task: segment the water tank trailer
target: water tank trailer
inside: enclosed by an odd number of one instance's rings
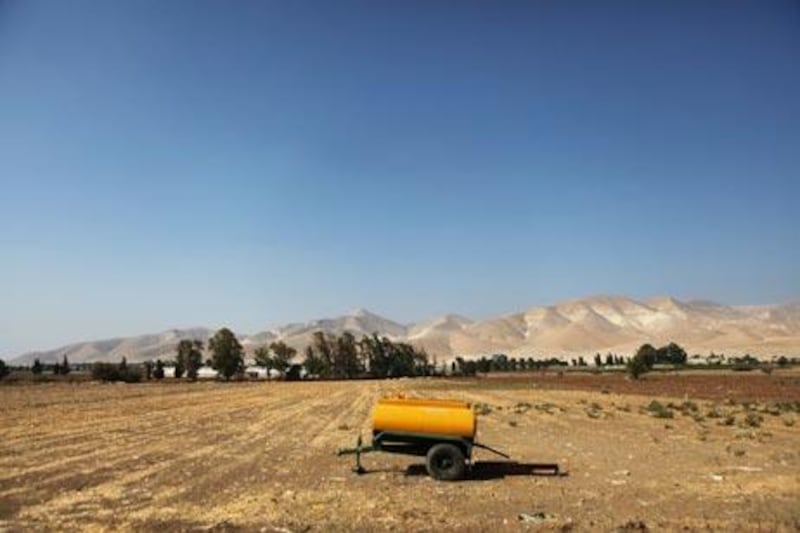
[[[356,460],[354,471],[360,474],[366,473],[360,461],[361,454],[378,451],[426,457],[426,470],[434,479],[451,481],[464,478],[471,461],[472,450],[477,447],[485,449],[509,459],[507,455],[475,441],[477,426],[476,414],[469,403],[455,400],[403,398],[386,398],[378,401],[372,413],[372,444],[364,447],[360,434],[355,448],[340,449],[337,455],[355,454]]]

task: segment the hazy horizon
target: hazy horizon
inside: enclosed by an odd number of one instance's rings
[[[730,305],[776,304],[800,300],[800,5],[794,2],[594,3],[487,3],[115,2],[0,2],[0,357],[86,340],[224,323],[251,333],[269,325],[340,315],[358,306],[402,322],[453,313],[480,318],[597,294],[708,299]]]

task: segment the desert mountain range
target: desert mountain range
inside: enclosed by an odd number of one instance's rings
[[[568,357],[609,351],[629,356],[644,342],[659,344],[674,341],[685,347],[689,353],[723,352],[730,355],[748,353],[760,357],[800,354],[800,304],[749,306],[729,306],[707,301],[683,301],[670,297],[654,298],[642,301],[620,296],[598,296],[562,302],[551,306],[534,307],[525,311],[477,321],[457,315],[447,315],[428,321],[411,324],[402,324],[362,309],[340,317],[286,325],[249,335],[236,333],[248,352],[261,345],[280,340],[303,350],[316,330],[337,334],[348,330],[358,336],[375,332],[395,340],[402,340],[424,348],[441,361],[456,356],[472,357],[497,353],[528,357]],[[176,344],[182,339],[208,339],[215,331],[209,328],[191,328],[138,336],[77,343],[46,351],[24,353],[13,360],[16,364],[27,364],[38,358],[43,362],[54,362],[66,355],[71,362],[118,361],[124,356],[130,361],[173,358]]]

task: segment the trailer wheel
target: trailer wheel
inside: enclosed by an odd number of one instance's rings
[[[464,477],[466,469],[465,457],[461,449],[453,444],[445,443],[440,443],[431,447],[427,453],[426,462],[426,469],[431,477],[438,480],[451,481],[461,479]]]

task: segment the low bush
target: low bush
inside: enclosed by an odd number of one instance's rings
[[[532,408],[531,404],[527,402],[521,402],[517,404],[513,407],[513,411],[517,414],[523,414],[525,413]]]
[[[538,411],[546,413],[551,415],[560,412],[564,412],[565,409],[555,404],[548,402],[543,403],[534,405],[534,408]]]
[[[587,408],[585,411],[586,413],[589,418],[598,419],[604,416],[602,411],[590,408]]]
[[[635,379],[639,379],[639,377],[650,370],[650,367],[647,363],[643,357],[640,357],[637,353],[637,356],[635,356],[627,363],[626,368],[628,374],[631,378]]]
[[[599,404],[595,402],[591,402],[585,409],[586,414],[591,418],[596,419],[598,418],[611,416],[611,415],[603,412],[603,407]]]
[[[483,403],[478,403],[473,406],[474,410],[477,415],[487,415],[491,413],[492,409],[490,405]]]
[[[750,427],[760,427],[763,420],[762,416],[752,411],[748,411],[745,417],[743,422],[745,426]]]
[[[791,412],[800,413],[800,401],[793,402],[779,402],[774,405],[782,412]]]
[[[656,418],[673,418],[673,411],[656,400],[652,400],[646,408],[650,415]]]

